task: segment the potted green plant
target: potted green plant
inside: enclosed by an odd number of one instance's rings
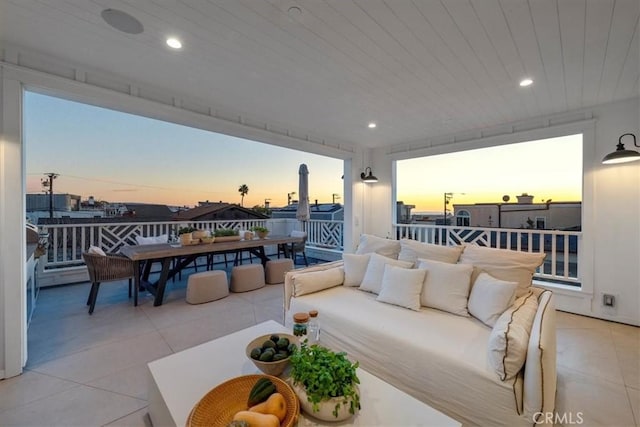
[[[325,347],[316,344],[309,346],[305,339],[291,357],[290,361],[292,386],[299,398],[302,409],[309,414],[319,419],[329,421],[339,421],[347,419],[353,415],[360,409],[359,380],[355,372],[360,363],[348,360],[345,352],[335,352]]]
[[[260,226],[253,226],[251,230],[255,232],[258,236],[261,239],[265,239],[269,232],[268,228]]]
[[[218,228],[220,229],[216,229],[214,233],[214,237],[224,237],[235,236],[239,235],[239,234],[238,230],[227,228]]]
[[[191,244],[193,231],[196,229],[190,226],[186,226],[184,227],[180,227],[178,230],[178,234],[182,245],[187,245]]]
[[[239,230],[228,228],[219,228],[214,231],[215,242],[220,242],[240,240]]]

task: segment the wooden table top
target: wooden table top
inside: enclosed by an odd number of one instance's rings
[[[120,249],[120,253],[134,261],[191,255],[203,253],[219,252],[246,249],[263,246],[292,243],[298,243],[303,241],[302,237],[281,236],[273,235],[263,239],[244,240],[220,242],[216,242],[209,244],[200,244],[174,247],[167,243],[159,244],[124,246]]]

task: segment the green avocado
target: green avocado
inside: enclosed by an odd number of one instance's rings
[[[271,352],[268,351],[264,352],[260,355],[259,360],[265,362],[269,362],[273,361],[274,357],[274,354]]]
[[[278,340],[276,345],[278,349],[286,349],[289,345],[290,344],[289,339],[285,338],[287,337],[283,337]]]
[[[260,348],[254,348],[253,350],[252,348],[250,355],[252,359],[259,359],[259,358],[262,353],[262,349]]]
[[[267,349],[268,348],[275,348],[276,346],[276,345],[272,340],[268,340],[264,342],[263,342],[262,346],[263,350]]]

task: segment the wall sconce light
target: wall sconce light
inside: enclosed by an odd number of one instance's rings
[[[366,183],[374,183],[378,182],[378,178],[373,175],[370,167],[366,167],[364,172],[361,173],[361,179]],[[368,175],[367,173],[368,170]]]
[[[634,150],[627,150],[622,143],[622,138],[626,136],[632,136],[634,146],[640,148],[640,145],[637,144],[635,135],[631,133],[625,133],[619,137],[619,141],[617,145],[616,151],[608,154],[603,158],[602,163],[605,164],[609,164],[624,163],[633,161],[640,160],[640,153]]]

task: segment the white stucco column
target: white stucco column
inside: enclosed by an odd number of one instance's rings
[[[25,239],[25,195],[24,161],[22,141],[22,86],[20,82],[6,77],[4,69],[0,67],[0,97],[1,101],[0,120],[0,379],[19,375],[26,361],[26,330],[25,275],[26,256]]]

